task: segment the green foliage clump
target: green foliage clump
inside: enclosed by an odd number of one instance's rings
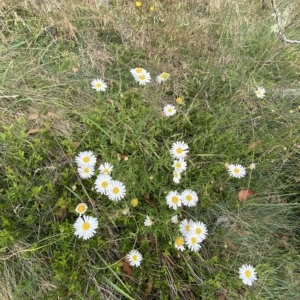
[[[21,2],[0,6],[5,18],[1,19],[3,45],[0,49],[3,57],[0,67],[0,147],[1,151],[0,174],[0,273],[0,294],[3,299],[172,299],[216,299],[219,294],[231,299],[294,299],[299,293],[299,231],[296,226],[299,210],[298,196],[299,142],[299,110],[295,85],[299,72],[299,56],[293,47],[283,48],[270,29],[273,22],[263,16],[248,16],[259,9],[259,0],[241,4],[214,1],[209,5],[195,3],[184,6],[179,4],[154,2],[140,7],[120,1],[105,1],[97,7],[67,0],[58,7],[53,4],[32,4]],[[180,234],[178,225],[170,221],[176,213],[179,220],[188,219],[205,223],[209,233],[198,252],[177,250],[173,243]],[[113,165],[112,177],[126,185],[126,198],[114,203],[94,189],[99,163],[108,162]],[[75,237],[73,226],[78,217],[75,208],[81,201],[88,205],[87,215],[97,218],[99,225],[95,235],[87,240]],[[186,169],[179,184],[173,182],[173,160],[169,151],[174,141],[183,141],[189,145]],[[182,192],[185,188],[195,190],[200,199],[196,207],[181,207],[174,211],[166,205],[166,194],[172,190]],[[97,158],[96,173],[92,178],[83,179],[79,176],[75,159],[79,151],[92,150]],[[244,264],[252,264],[257,271],[258,279],[252,287],[245,286],[238,277],[238,269]],[[152,82],[140,87],[128,71],[135,67],[143,67],[151,72]],[[229,177],[225,164],[240,164],[246,167],[247,175],[240,179]],[[131,249],[136,249],[144,256],[140,267],[130,267],[125,257]],[[100,77],[109,85],[106,92],[94,92],[90,86],[91,80]],[[175,104],[177,112],[173,117],[164,117],[162,111],[165,104]],[[170,73],[170,79],[159,86],[154,77],[164,71]],[[258,100],[253,93],[258,86],[266,87],[266,97]],[[251,190],[255,194],[245,200],[236,196],[240,190]],[[153,226],[144,226],[146,215],[152,219]],[[183,104],[176,104],[176,97],[184,98]],[[132,206],[131,199],[138,199],[138,205]],[[251,162],[257,165],[252,171],[249,167]]]

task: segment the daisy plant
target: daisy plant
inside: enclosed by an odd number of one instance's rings
[[[236,178],[241,178],[245,176],[246,175],[246,171],[245,167],[241,166],[243,165],[237,164],[229,164],[227,170],[230,176]]]
[[[201,243],[201,240],[198,235],[197,235],[194,233],[189,233],[184,237],[185,241],[185,242],[189,250],[196,252],[201,248],[200,241]]]
[[[148,227],[152,226],[153,223],[149,216],[147,214],[145,221],[144,222],[144,226]]]
[[[239,268],[239,277],[245,285],[247,285],[252,286],[253,282],[257,280],[257,274],[254,267],[248,264],[244,264],[245,265],[241,265],[243,266]]]
[[[170,75],[168,74],[170,73],[164,72],[162,73],[156,77],[156,81],[160,84],[160,83],[164,82],[169,79]]]
[[[92,80],[91,84],[93,90],[94,89],[98,92],[105,92],[107,88],[107,84],[101,79],[98,78],[93,80]]]
[[[100,164],[99,169],[100,173],[103,174],[111,174],[111,173],[113,169],[113,165],[109,164],[111,163],[105,162],[102,164]]]
[[[106,174],[99,174],[96,179],[94,186],[95,186],[95,189],[98,193],[106,195],[108,186],[112,179],[110,175]]]
[[[86,240],[94,236],[98,227],[98,221],[96,218],[89,216],[87,216],[83,215],[82,217],[78,217],[76,221],[73,226],[75,230],[75,236],[77,236]]]
[[[183,205],[186,206],[191,207],[196,206],[196,205],[198,201],[198,196],[196,192],[192,190],[188,189],[185,189],[181,194],[180,198]]]
[[[167,206],[168,204],[169,208],[174,208],[172,209],[177,210],[178,207],[181,207],[182,203],[181,205],[180,194],[176,191],[171,191],[167,194],[166,198]]]
[[[138,81],[139,85],[145,85],[151,81],[151,78],[150,73],[146,72],[146,73],[139,75],[133,78],[136,80],[137,83]]]
[[[170,153],[174,159],[182,159],[186,157],[189,150],[189,146],[186,143],[179,141],[173,143],[171,148]]]
[[[168,117],[172,116],[176,114],[176,110],[175,106],[171,104],[168,104],[164,106],[163,111],[163,112],[166,117]]]
[[[141,253],[139,251],[135,250],[131,250],[126,256],[127,259],[130,265],[133,266],[139,267],[143,258],[142,257]]]
[[[184,239],[181,235],[179,238],[178,236],[175,240],[175,248],[178,250],[183,251],[185,250],[184,243]]]
[[[95,171],[93,166],[92,166],[86,165],[88,166],[79,166],[77,170],[79,175],[82,179],[86,179],[90,178],[94,175],[94,171]]]
[[[121,182],[116,180],[111,180],[107,188],[106,194],[111,201],[119,201],[123,199],[125,197],[126,193],[126,189],[125,185]]]
[[[181,179],[181,172],[175,171],[173,173],[173,182],[177,184],[179,184]]]
[[[84,214],[86,211],[88,207],[87,206],[85,203],[81,203],[77,205],[75,209],[76,213],[78,213],[80,216]]]
[[[254,92],[257,97],[257,98],[261,99],[265,97],[266,90],[264,90],[266,89],[262,87],[258,87],[255,91],[256,92]]]
[[[183,236],[185,236],[190,233],[191,233],[191,228],[193,224],[193,221],[191,220],[185,219],[181,221],[179,225],[179,230]]]
[[[96,162],[96,157],[93,153],[92,151],[82,151],[76,156],[75,161],[76,162],[78,166],[95,166]]]
[[[205,238],[206,240],[207,233],[207,229],[206,225],[202,222],[198,221],[196,221],[192,224],[191,229],[191,233],[192,233],[198,236],[200,242],[202,242]]]

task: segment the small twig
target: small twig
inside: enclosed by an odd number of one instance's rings
[[[11,98],[17,99],[16,98],[20,96],[18,95],[3,95],[5,96],[0,96],[0,99]]]
[[[279,37],[282,41],[282,42],[286,44],[286,43],[293,44],[300,44],[300,40],[295,40],[287,39],[284,34],[283,34],[281,25],[279,16],[279,12],[277,7],[275,3],[275,0],[269,0],[271,1],[275,16],[276,17],[277,27],[278,28],[277,31]]]

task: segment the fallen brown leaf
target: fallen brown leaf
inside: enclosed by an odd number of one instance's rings
[[[225,300],[226,298],[225,294],[221,293],[222,294],[218,294],[217,299],[218,300]]]
[[[122,269],[125,274],[126,275],[131,278],[133,278],[133,269],[127,261],[123,260],[121,261],[122,265]]]
[[[34,134],[39,132],[43,130],[39,128],[35,128],[34,129],[30,129],[28,132],[27,130],[27,134]]]
[[[61,116],[52,112],[49,112],[48,111],[47,116],[52,118],[61,120],[63,118]]]
[[[255,195],[255,192],[249,189],[247,189],[239,191],[237,195],[239,200],[242,202],[246,201],[247,198],[252,196]]]
[[[251,150],[255,148],[261,144],[261,140],[259,140],[257,141],[252,143],[248,146],[248,150]]]
[[[152,290],[153,284],[153,280],[154,279],[150,278],[147,284],[147,287],[144,293],[144,297],[148,297],[150,294]]]
[[[40,115],[38,114],[40,113],[32,113],[28,116],[28,120],[33,120],[38,119]]]
[[[57,217],[58,217],[58,221],[62,221],[66,218],[67,212],[67,208],[63,208],[62,207],[58,208],[58,209],[56,213]]]
[[[156,206],[154,201],[150,199],[150,197],[149,193],[144,193],[143,196],[144,200],[150,205],[154,207]]]
[[[238,250],[237,249],[237,246],[230,240],[231,239],[225,238],[225,242],[228,248],[234,251]]]

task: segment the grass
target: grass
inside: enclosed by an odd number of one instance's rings
[[[0,5],[1,44],[0,49],[0,144],[1,150],[0,175],[0,271],[0,299],[297,299],[299,292],[300,267],[299,260],[299,133],[299,45],[283,45],[272,28],[276,22],[270,1],[262,5],[259,0],[233,2],[218,0],[205,4],[200,1],[163,1],[143,2],[138,9],[133,2],[114,0],[99,5],[97,1],[67,1],[61,2],[7,1]],[[79,177],[74,160],[79,151],[92,150],[100,161],[114,164],[113,177],[126,185],[126,199],[113,203],[93,189],[95,178],[84,180]],[[199,252],[177,251],[173,244],[179,233],[177,225],[171,223],[171,217],[177,213],[180,221],[185,218],[203,221],[208,227],[208,236]],[[95,236],[87,241],[74,237],[73,225],[77,218],[75,208],[82,201],[88,205],[88,214],[97,218],[100,224]],[[173,141],[186,141],[190,149],[187,161],[188,167],[178,186],[172,182],[172,159],[169,152]],[[299,13],[293,8],[297,1],[277,1],[285,36],[297,40]],[[167,207],[165,197],[170,190],[182,191],[187,188],[195,190],[200,198],[197,206],[173,211]],[[229,178],[224,163],[237,163],[246,166],[256,162],[257,167],[241,179]],[[238,277],[238,269],[244,264],[252,264],[256,269],[259,278],[252,287],[246,287]],[[139,86],[128,71],[138,65],[150,71],[153,81],[144,87]],[[132,268],[123,260],[130,249],[137,249],[144,256],[140,268]],[[106,92],[98,93],[91,89],[90,82],[95,78],[102,78],[109,85]],[[177,113],[171,118],[162,117],[163,106],[168,103],[176,105]],[[238,201],[237,192],[249,188],[256,193],[244,202]],[[159,86],[153,78],[164,71],[170,73],[170,80]],[[267,89],[266,98],[257,99],[253,92],[259,85]],[[150,228],[143,225],[147,214],[155,222]],[[176,97],[184,98],[184,105],[175,104]],[[139,200],[138,206],[131,207],[133,197]]]

